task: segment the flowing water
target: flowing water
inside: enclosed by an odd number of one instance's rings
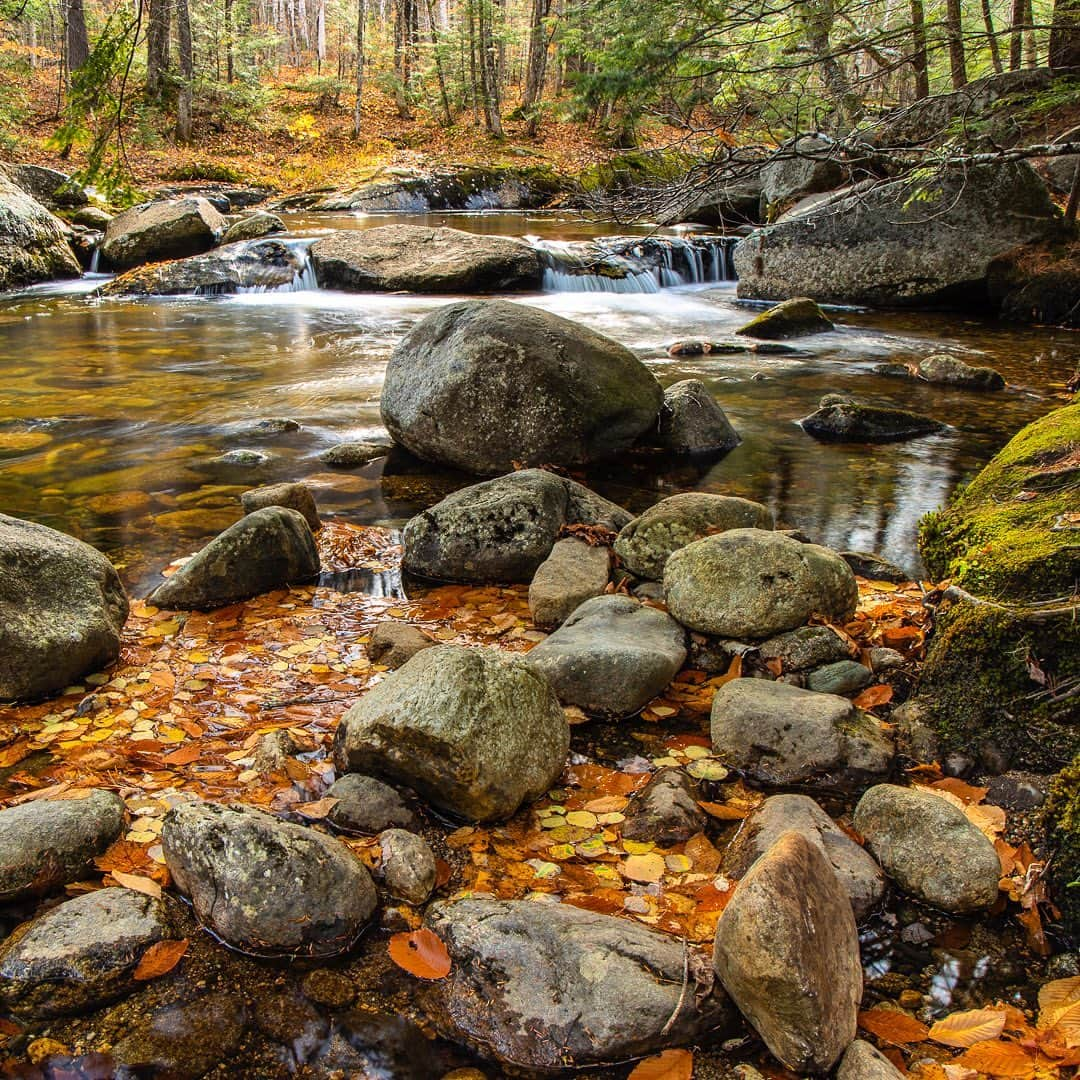
[[[361,523],[396,524],[470,479],[393,454],[357,471],[332,470],[318,454],[340,441],[385,437],[378,406],[384,367],[394,345],[420,317],[449,301],[446,297],[347,294],[314,289],[308,276],[281,291],[146,300],[100,299],[88,295],[101,278],[45,286],[0,298],[0,510],[69,531],[110,553],[136,591],[146,586],[163,564],[236,520],[238,492],[263,482],[307,479],[325,511]],[[545,214],[395,215],[394,221],[451,225],[480,232],[529,236],[549,257],[549,291],[513,297],[609,333],[637,352],[665,385],[692,376],[706,381],[744,440],[724,458],[702,463],[643,455],[590,469],[584,479],[604,494],[636,510],[680,489],[726,492],[762,500],[785,522],[832,546],[873,549],[917,572],[914,538],[918,517],[941,502],[1021,425],[1052,407],[1052,388],[1072,373],[1080,356],[1080,336],[1063,331],[1013,328],[953,315],[835,311],[836,331],[798,341],[801,356],[717,355],[671,358],[666,347],[678,339],[721,340],[755,312],[735,298],[725,247],[671,232],[649,241],[646,232]],[[820,444],[795,424],[829,391],[929,413],[951,425],[942,435],[886,446]],[[881,361],[911,361],[941,349],[999,368],[1011,384],[1004,393],[978,394],[887,378],[872,371]],[[580,268],[613,235],[639,236],[650,262],[621,247],[632,266],[620,286],[644,291],[601,291]],[[385,224],[385,215],[295,214],[287,222],[298,243],[328,230]],[[259,422],[277,417],[297,421],[300,430],[279,432]]]

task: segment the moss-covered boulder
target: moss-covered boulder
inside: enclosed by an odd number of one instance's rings
[[[799,297],[785,301],[760,314],[734,333],[738,335],[762,339],[781,339],[831,331],[834,326],[815,301],[809,298]]]
[[[1062,914],[1062,919],[1071,936],[1080,936],[1080,753],[1069,766],[1060,772],[1053,784],[1045,812],[1047,846],[1050,857],[1048,871],[1055,902]]]
[[[1052,412],[1019,432],[945,509],[924,517],[920,530],[920,552],[929,571],[937,579],[949,578],[957,585],[980,596],[1001,600],[1032,602],[1070,595],[1080,577],[1080,520],[1076,520],[1080,496],[1080,402]]]
[[[43,206],[0,172],[0,291],[11,289],[55,278],[77,277],[80,273],[79,264],[67,241],[62,223]]]

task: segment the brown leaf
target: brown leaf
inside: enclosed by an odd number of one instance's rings
[[[889,703],[893,696],[893,688],[887,684],[878,684],[867,688],[853,699],[853,704],[858,708],[865,710]]]
[[[890,1009],[876,1008],[871,1010],[860,1012],[858,1016],[858,1025],[886,1042],[900,1045],[921,1042],[929,1038],[929,1027],[904,1012]]]
[[[340,800],[332,797],[325,797],[321,799],[299,804],[295,809],[298,814],[310,820],[324,820]]]
[[[125,888],[143,893],[159,900],[162,895],[161,886],[155,881],[146,877],[117,870],[111,870],[111,876],[116,882]]]
[[[957,1061],[963,1065],[995,1078],[1016,1078],[1022,1080],[1033,1077],[1035,1072],[1035,1060],[1025,1049],[1016,1043],[1000,1040],[992,1040],[979,1043],[967,1050]]]
[[[451,959],[444,944],[435,933],[428,929],[423,928],[415,931],[394,934],[390,939],[388,947],[390,958],[402,969],[417,977],[430,980],[442,979],[449,974],[452,966]]]
[[[698,805],[711,816],[719,820],[742,820],[746,818],[748,811],[731,805],[705,801],[699,801]]]
[[[1045,984],[1040,988],[1038,998],[1040,1010],[1038,1027],[1054,1034],[1068,1048],[1080,1046],[1080,975],[1068,978],[1055,980]]]
[[[684,1049],[669,1049],[655,1056],[640,1061],[629,1075],[628,1080],[691,1080],[694,1062],[692,1052]]]
[[[147,981],[160,977],[172,970],[179,962],[188,949],[190,942],[186,939],[160,941],[150,946],[142,956],[133,974],[134,980]]]
[[[930,1026],[929,1039],[945,1045],[960,1048],[968,1048],[980,1042],[999,1038],[1005,1027],[1006,1015],[1003,1009],[985,1008],[958,1012],[949,1015]]]
[[[169,765],[175,767],[190,764],[197,760],[201,755],[202,751],[198,744],[194,743],[183,747],[163,756],[162,760]]]

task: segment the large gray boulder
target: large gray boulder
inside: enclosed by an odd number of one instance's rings
[[[842,830],[816,802],[806,795],[782,794],[765,799],[746,819],[734,840],[724,853],[723,871],[732,878],[741,879],[757,859],[764,854],[787,832],[797,832],[822,852],[827,858],[849,898],[857,922],[877,908],[886,890],[886,880],[875,860]]]
[[[182,258],[203,253],[211,248],[227,227],[227,220],[204,198],[183,198],[178,200],[153,202],[134,207],[119,214],[109,222],[101,248],[102,257],[107,265],[118,270],[125,270],[145,262]]]
[[[773,514],[763,505],[743,498],[696,492],[687,492],[668,497],[655,504],[624,527],[615,541],[614,549],[625,567],[635,575],[652,580],[662,580],[667,560],[674,551],[700,539],[732,529],[752,529],[772,530],[774,526]]]
[[[782,534],[759,529],[738,528],[698,540],[673,552],[664,567],[664,591],[670,613],[691,630],[741,640],[765,638],[804,625],[815,613],[841,625],[853,616],[858,598],[857,583],[848,565],[833,551],[816,545],[805,544]]]
[[[157,942],[173,937],[172,921],[163,901],[132,890],[114,887],[87,893],[66,901],[32,921],[22,924],[0,947],[0,1003],[19,1015],[37,1018],[58,1016],[92,1010],[137,989],[134,972],[144,952]]]
[[[337,232],[316,241],[309,252],[320,287],[362,292],[378,291],[447,294],[502,292],[539,288],[543,267],[537,252],[528,242],[512,238],[477,234],[453,229],[411,225],[387,225],[372,229]]]
[[[421,319],[394,350],[386,371],[381,400],[382,418],[394,440],[425,460],[483,474],[504,472],[520,465],[578,465],[606,457],[627,449],[656,423],[664,395],[654,376],[629,349],[603,334],[542,310],[502,300],[455,302]]]
[[[228,806],[204,802],[181,805],[168,812],[162,832],[162,845],[166,864],[178,889],[191,900],[195,915],[227,944],[254,953],[318,956],[336,955],[352,946],[377,906],[376,891],[366,868],[343,842],[308,827],[284,822],[256,808],[239,805]]]
[[[363,772],[409,786],[434,807],[467,820],[480,821],[509,817],[522,803],[535,800],[552,786],[562,771],[569,748],[569,726],[549,683],[519,656],[492,649],[445,645],[425,650],[366,692],[343,716],[334,739],[334,761],[339,772]]]
[[[312,532],[303,515],[286,507],[270,506],[253,511],[212,540],[152,593],[148,600],[158,607],[182,610],[208,610],[252,597],[275,589],[310,580],[318,574],[320,562]]]
[[[530,584],[528,596],[530,611],[535,625],[542,629],[552,629],[559,626],[585,601],[603,594],[609,582],[611,556],[610,549],[602,545],[592,545],[573,537],[568,537],[555,543],[548,557],[537,570]]]
[[[81,276],[81,268],[67,240],[64,226],[43,206],[0,172],[0,292],[46,280]]]
[[[97,790],[80,799],[34,801],[0,810],[0,904],[51,892],[91,872],[94,859],[119,837],[123,824],[124,802],[111,791]]]
[[[733,1014],[724,994],[715,985],[707,962],[677,939],[637,923],[564,905],[476,898],[436,904],[428,912],[427,923],[445,944],[453,962],[449,976],[431,984],[424,996],[424,1008],[442,1033],[504,1063],[527,1069],[554,1070],[619,1061],[732,1030]]]
[[[665,391],[658,422],[657,439],[660,448],[674,454],[717,454],[737,447],[741,440],[722,409],[703,382],[697,379],[686,379],[669,386]]]
[[[819,849],[798,833],[788,832],[781,837],[742,879],[719,920],[714,945],[714,966],[722,984],[773,1054],[782,1064],[797,1074],[828,1072],[855,1037],[863,984],[858,937],[851,905],[829,862]]]
[[[816,782],[845,787],[860,786],[887,773],[893,756],[892,741],[875,718],[860,711],[849,700],[835,695],[818,693],[783,683],[743,678],[728,682],[715,693],[711,711],[711,734],[714,750],[724,762],[760,782],[775,785]]]
[[[987,909],[997,901],[1001,864],[993,845],[959,808],[935,794],[882,783],[867,790],[856,807],[853,824],[885,871],[904,891],[944,911],[966,913]]]
[[[49,208],[85,206],[89,201],[86,191],[75,182],[69,174],[44,166],[26,163],[13,166],[9,170],[11,178],[15,184],[36,200]]]
[[[540,469],[518,471],[459,490],[410,520],[403,529],[403,570],[418,576],[447,581],[528,582],[551,553],[564,525],[596,525],[617,532],[632,518],[629,513],[579,484]]]
[[[820,302],[892,306],[921,305],[985,297],[990,262],[1014,247],[1045,238],[1056,229],[1059,216],[1042,181],[1027,162],[1015,162],[936,172],[928,177],[870,184],[801,215],[755,232],[736,246],[734,256],[741,298],[778,299],[810,295]]]
[[[564,705],[576,706],[591,714],[612,718],[636,714],[669,684],[687,659],[685,630],[665,612],[624,595],[604,595],[585,601],[556,631],[527,653],[526,662],[547,679]]]
[[[115,661],[120,650],[120,635],[129,611],[128,599],[114,567],[105,556],[83,542],[45,526],[0,514],[0,700],[36,698],[55,693]]]
[[[765,209],[786,205],[806,195],[834,190],[844,183],[847,171],[833,144],[816,136],[804,136],[784,144],[762,168],[762,202]]]

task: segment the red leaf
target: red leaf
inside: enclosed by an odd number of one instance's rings
[[[416,977],[432,980],[440,979],[449,974],[452,965],[450,957],[443,942],[430,929],[422,928],[416,931],[393,934],[388,945],[390,958],[400,967]]]
[[[133,976],[135,980],[145,981],[160,977],[173,969],[179,962],[189,947],[189,939],[159,941],[149,947],[141,958]]]

